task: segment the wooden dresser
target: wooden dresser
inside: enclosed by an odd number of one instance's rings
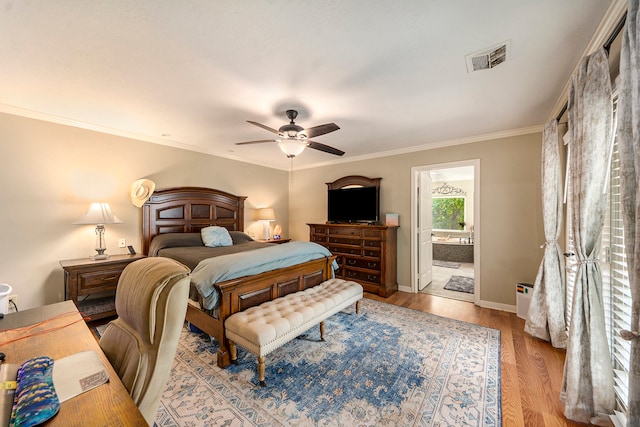
[[[386,297],[397,291],[397,227],[393,226],[346,224],[307,224],[310,228],[310,241],[320,244],[328,249],[332,254],[336,255],[339,269],[336,273],[336,277],[355,281],[361,284],[366,292],[375,293],[381,296]]]

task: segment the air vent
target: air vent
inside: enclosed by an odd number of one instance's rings
[[[483,50],[466,56],[467,70],[469,73],[471,72],[493,68],[507,61],[510,57],[510,41],[507,41]]]

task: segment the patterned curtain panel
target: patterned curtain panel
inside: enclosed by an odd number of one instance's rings
[[[563,209],[562,190],[562,179],[559,150],[558,122],[554,119],[549,121],[545,126],[543,134],[542,161],[542,194],[544,230],[546,240],[543,260],[540,265],[534,285],[534,290],[525,327],[525,331],[535,337],[549,341],[557,348],[566,348],[567,337],[565,319],[565,271],[563,255],[558,240],[561,234]]]
[[[639,0],[630,0],[623,34],[620,63],[620,83],[618,99],[618,143],[620,154],[621,174],[621,191],[622,213],[628,270],[632,299],[632,312],[631,323],[633,331],[621,331],[622,337],[631,341],[631,348],[629,374],[629,399],[627,413],[628,426],[640,426],[640,340],[637,335],[640,330],[640,237],[640,157],[640,34],[638,30],[640,15],[638,14]]]
[[[613,113],[608,57],[603,48],[583,59],[571,80],[568,99],[568,123],[572,196],[572,223],[578,267],[573,298],[561,397],[565,404],[565,417],[576,421],[589,423],[593,417],[603,414],[612,414],[615,406],[614,380],[605,328],[602,288],[602,277],[598,258],[600,236],[604,223],[607,195],[603,193],[603,184],[607,175]]]

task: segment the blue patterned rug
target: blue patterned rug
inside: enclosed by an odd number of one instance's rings
[[[239,365],[222,370],[216,364],[217,343],[204,335],[183,331],[167,388],[163,395],[156,421],[156,426],[198,426],[202,425],[255,426],[501,426],[500,363],[500,331],[371,300],[364,299],[359,316],[350,308],[327,319],[324,343],[319,341],[319,330],[315,328],[267,356],[266,378],[267,387],[257,386],[256,357],[239,348]]]

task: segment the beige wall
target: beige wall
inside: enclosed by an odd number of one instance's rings
[[[245,228],[260,235],[262,227],[253,220],[254,209],[269,206],[276,210],[276,224],[282,224],[284,237],[288,237],[288,172],[253,165],[208,155],[0,113],[0,156],[2,160],[0,196],[0,283],[10,283],[18,297],[18,308],[25,309],[59,301],[64,298],[63,275],[59,260],[85,257],[94,254],[95,235],[93,226],[71,225],[85,212],[92,201],[108,201],[123,224],[106,225],[107,252],[113,254],[126,252],[117,247],[117,239],[124,238],[140,252],[141,228],[141,210],[129,203],[128,190],[132,182],[142,177],[152,179],[159,189],[185,185],[212,187],[248,197]]]
[[[480,235],[476,234],[476,241],[480,246],[481,274],[481,300],[485,305],[500,308],[515,305],[515,282],[533,283],[542,255],[540,246],[544,241],[541,212],[540,158],[541,154],[541,133],[487,141],[317,168],[295,171],[290,199],[291,238],[308,240],[309,233],[306,222],[326,222],[326,183],[347,175],[362,175],[373,178],[381,176],[381,218],[387,213],[400,213],[400,227],[398,235],[398,281],[401,286],[410,286],[410,249],[411,167],[423,166],[465,160],[480,159],[480,195],[474,195],[480,202]]]
[[[477,237],[481,252],[481,300],[498,308],[515,305],[514,284],[520,281],[533,282],[542,254],[539,245],[544,241],[541,214],[540,164],[541,134],[535,134],[482,142],[304,170],[295,170],[290,180],[287,172],[193,152],[0,113],[1,195],[0,224],[0,283],[10,283],[18,296],[19,308],[24,309],[63,300],[63,272],[59,260],[84,257],[93,254],[95,237],[92,226],[76,226],[71,223],[85,212],[90,202],[99,200],[108,201],[124,224],[107,225],[107,253],[125,253],[116,246],[118,238],[125,238],[139,250],[141,234],[141,211],[128,201],[128,188],[131,182],[144,177],[154,180],[159,188],[188,185],[210,187],[248,196],[246,230],[260,235],[261,228],[253,219],[253,209],[268,206],[275,207],[277,223],[283,226],[283,236],[306,241],[309,235],[306,223],[326,221],[326,183],[346,175],[381,177],[381,213],[400,213],[400,227],[398,237],[398,280],[401,285],[410,286],[410,180],[412,167],[480,158],[481,235]],[[291,193],[286,192],[291,183]]]

